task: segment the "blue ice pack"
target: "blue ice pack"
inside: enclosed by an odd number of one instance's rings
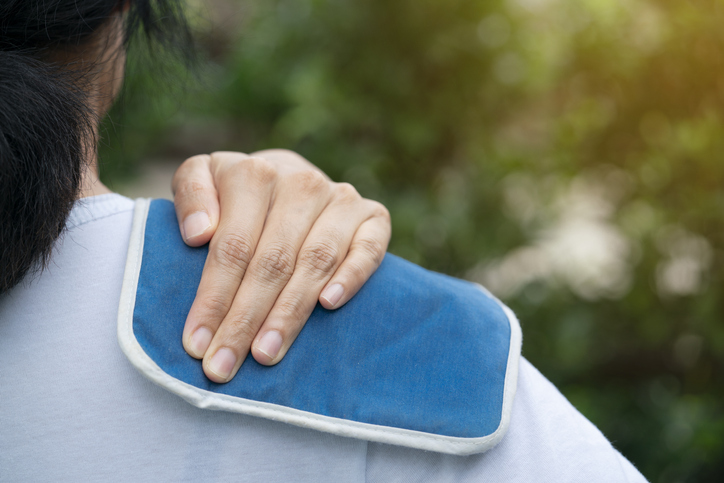
[[[251,415],[354,438],[460,455],[484,452],[499,442],[507,429],[516,388],[521,341],[520,328],[514,314],[480,286],[426,270],[390,254],[358,294],[344,306],[331,312],[318,305],[284,359],[274,367],[261,366],[249,355],[232,382],[218,385],[205,377],[200,362],[186,354],[181,343],[184,324],[198,287],[208,248],[189,248],[180,236],[173,204],[167,200],[137,200],[119,311],[118,334],[121,348],[135,367],[154,382],[198,407]]]

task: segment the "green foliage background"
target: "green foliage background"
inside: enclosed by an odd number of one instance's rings
[[[113,185],[133,176],[144,158],[177,157],[223,149],[249,152],[266,147],[285,147],[302,153],[337,180],[352,182],[363,195],[384,202],[393,215],[391,251],[429,268],[485,283],[517,312],[524,329],[524,354],[653,482],[724,481],[723,359],[724,193],[724,2],[714,0],[364,0],[259,0],[242,2],[216,1],[199,25],[211,58],[201,69],[202,88],[172,65],[162,83],[155,70],[131,57],[125,97],[107,121],[101,157],[103,177]]]

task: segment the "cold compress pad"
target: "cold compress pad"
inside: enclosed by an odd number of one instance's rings
[[[388,253],[376,272],[348,304],[331,312],[318,305],[283,360],[273,367],[261,366],[249,355],[232,382],[217,385],[205,377],[200,361],[188,355],[181,344],[183,328],[198,287],[208,248],[189,248],[180,236],[173,204],[167,200],[137,200],[119,311],[118,330],[120,346],[133,365],[149,379],[198,407],[242,413],[348,437],[460,455],[484,452],[498,443],[507,429],[516,388],[521,342],[520,327],[513,313],[478,285],[428,271]]]

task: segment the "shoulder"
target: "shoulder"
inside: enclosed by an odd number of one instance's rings
[[[599,430],[573,407],[566,399],[540,372],[525,359],[521,359],[517,392],[508,433],[498,446],[485,453],[463,457],[432,453],[385,445],[370,444],[367,453],[368,462],[367,473],[369,482],[414,481],[440,481],[502,483],[541,481],[603,483],[623,482],[636,483],[647,481],[611,444]]]
[[[260,366],[249,356],[234,381],[216,386],[204,377],[199,362],[189,357],[179,343],[184,322],[194,297],[207,252],[185,246],[179,236],[171,203],[160,201],[137,205],[119,316],[119,339],[126,355],[144,375],[197,406],[254,415],[350,437],[457,454],[469,454],[487,450],[499,442],[507,430],[515,390],[521,338],[519,325],[511,311],[479,286],[429,271],[389,254],[383,264],[352,301],[338,310],[328,311],[318,306],[283,362],[273,367]]]
[[[480,481],[484,474],[485,481],[645,481],[641,475],[617,452],[595,426],[582,416],[535,367],[520,357],[520,328],[512,312],[477,285],[428,271],[390,255],[357,296],[339,311],[327,311],[319,306],[283,362],[269,369],[248,358],[233,383],[218,386],[206,380],[197,362],[186,355],[178,342],[207,252],[187,248],[179,238],[171,204],[154,202],[147,206],[145,215],[137,213],[124,289],[129,310],[119,312],[119,337],[128,357],[148,378],[197,406],[247,414],[369,441],[368,466],[369,481],[393,481],[420,474],[420,481]]]

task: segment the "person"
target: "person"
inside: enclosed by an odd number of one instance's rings
[[[107,192],[70,203],[70,214],[61,218],[68,231],[53,247],[49,267],[30,282],[17,284],[0,296],[0,398],[3,402],[0,420],[0,481],[357,481],[587,481],[644,481],[643,477],[533,366],[521,359],[508,433],[499,444],[485,453],[462,457],[337,436],[254,417],[194,407],[146,379],[134,369],[117,346],[115,321],[133,222],[134,201]],[[18,11],[41,16],[37,22],[1,22],[2,71],[11,72],[25,90],[34,86],[23,74],[23,68],[46,69],[42,61],[21,58],[27,47],[9,34],[41,43],[44,55],[63,59],[67,66],[81,65],[95,45],[104,55],[95,76],[84,76],[83,92],[115,96],[122,60],[103,47],[121,44],[121,25],[144,25],[154,33],[154,19],[171,18],[176,11],[177,2],[140,0],[101,2],[97,0],[6,2],[0,10],[4,17]],[[58,112],[56,125],[42,126],[49,131],[71,128],[70,137],[76,136],[74,147],[52,144],[44,159],[52,169],[60,158],[86,153],[87,139],[76,135],[89,132],[83,121],[89,113],[77,108],[69,119]],[[244,155],[220,153],[202,159],[222,183],[228,180],[223,169],[228,162],[249,160]],[[77,88],[36,85],[35,95],[57,88],[51,95],[55,101],[77,94]],[[88,168],[84,193],[96,194],[97,172]],[[346,187],[337,210],[344,213],[357,197]],[[221,362],[225,373],[231,375],[241,362],[230,357]],[[75,49],[65,48],[53,35],[68,33]],[[23,249],[21,236],[2,249]],[[101,96],[99,115],[112,99]],[[213,238],[206,266],[214,256]],[[57,29],[57,21],[65,22],[69,29]],[[207,353],[218,348],[212,338]],[[169,274],[151,272],[151,279]],[[186,277],[183,269],[172,277]],[[173,305],[174,293],[165,294]]]
[[[208,377],[218,382],[231,379],[250,348],[257,362],[268,365],[281,361],[317,301],[329,309],[339,308],[351,298],[379,264],[385,252],[390,233],[389,214],[381,204],[360,198],[348,184],[331,182],[320,170],[295,153],[283,150],[267,150],[250,156],[233,154],[192,157],[181,165],[172,181],[180,230],[189,246],[201,246],[211,241],[211,255],[182,341],[190,356],[203,358]],[[0,293],[5,292],[48,256],[75,198],[111,193],[98,179],[95,147],[80,157],[80,134],[95,140],[98,127],[83,120],[87,118],[100,119],[111,104],[120,83],[124,50],[119,48],[124,39],[117,35],[116,44],[79,52],[83,61],[99,72],[77,67],[58,69],[57,53],[48,52],[48,45],[57,42],[67,51],[85,49],[87,33],[69,24],[75,14],[75,1],[45,5],[55,16],[50,39],[37,40],[41,29],[33,22],[47,21],[33,3],[12,1],[0,5],[0,16],[3,20],[0,81],[4,90],[0,99],[0,178],[3,251],[1,261]],[[134,13],[130,21],[144,24],[147,34],[157,36],[158,44],[179,42],[177,49],[192,49],[182,18],[174,17],[173,2],[158,4],[158,8],[168,14],[164,21],[149,14]],[[109,1],[86,7],[87,31],[91,32],[104,19],[103,8],[119,16],[132,5]],[[213,356],[219,352],[240,361],[230,374],[215,374]],[[85,81],[86,77],[94,77],[98,92],[83,99],[71,84]],[[25,113],[28,125],[41,124],[45,129],[35,129],[31,138],[26,125],[15,126],[19,110]],[[28,34],[28,24],[38,32]],[[126,43],[133,31],[125,32]]]

